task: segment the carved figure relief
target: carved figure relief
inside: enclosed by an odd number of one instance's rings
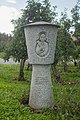
[[[36,54],[40,56],[41,57],[43,57],[47,55],[49,50],[49,43],[47,39],[46,35],[47,34],[43,31],[39,33],[39,38],[40,39],[36,40],[36,49],[35,47]]]

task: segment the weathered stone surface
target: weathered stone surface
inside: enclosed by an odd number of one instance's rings
[[[53,104],[53,96],[52,85],[50,71],[50,65],[33,65],[32,77],[31,86],[30,92],[29,105],[33,108],[34,108],[38,109],[51,107]]]
[[[47,108],[52,107],[53,103],[53,96],[52,85],[50,71],[50,64],[53,63],[54,59],[55,48],[56,44],[57,30],[57,28],[58,26],[45,22],[38,22],[30,24],[29,24],[25,26],[24,27],[25,34],[27,47],[29,60],[29,63],[33,65],[32,77],[31,84],[30,94],[29,103],[30,106],[35,109]]]
[[[53,63],[54,59],[55,48],[56,44],[57,30],[57,29],[56,25],[51,24],[46,22],[40,22],[38,23],[37,21],[37,23],[29,25],[28,24],[25,28],[25,32],[26,42],[28,50],[29,63],[32,64],[49,64]]]

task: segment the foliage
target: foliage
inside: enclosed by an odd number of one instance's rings
[[[67,18],[67,14],[66,9],[65,9],[64,13],[61,13],[61,17],[59,22],[60,26],[60,29],[58,31],[57,43],[55,55],[54,64],[56,63],[56,64],[60,61],[64,61],[64,65],[63,63],[64,67],[64,71],[68,70],[67,69],[67,62],[70,56],[73,55],[75,48],[75,46],[71,38],[69,31],[71,26],[71,22],[70,19]]]
[[[0,33],[0,52],[3,52],[6,47],[6,44],[10,42],[12,38],[12,36],[4,33]]]
[[[49,1],[50,0],[45,0],[42,2],[37,1],[33,0],[27,0],[27,5],[23,11],[23,16],[22,16],[25,21],[26,18],[27,22],[28,22],[32,21],[30,22],[43,21],[50,22],[55,19],[56,14],[55,9],[56,11],[56,6],[52,6],[54,7],[51,9],[51,5]]]
[[[67,14],[66,9],[63,14],[62,12],[62,18],[60,19],[61,29],[60,29],[58,38],[60,41],[60,45],[62,53],[62,56],[64,56],[64,61],[66,57],[67,60],[68,59],[71,53],[74,51],[75,47],[70,35],[69,31],[71,26],[71,22],[70,19],[67,18]]]
[[[75,31],[74,32],[74,36],[77,36],[75,37],[79,40],[77,41],[80,41],[80,31],[79,33],[80,29],[80,0],[78,0],[77,4],[73,7],[71,11],[72,17],[72,26],[74,26]]]
[[[15,37],[14,36],[11,42],[9,42],[9,44],[6,46],[6,49],[5,49],[5,55],[4,58],[5,60],[8,60],[10,56],[13,56],[13,58],[15,58],[16,61],[18,60],[18,61],[20,61],[20,59],[26,59],[27,58],[27,48],[26,48],[26,43],[25,43],[24,35],[22,31],[20,31],[21,28],[18,29],[19,31],[18,33],[17,31],[15,32]],[[20,36],[18,37],[18,36]],[[19,38],[20,37],[20,38]]]
[[[75,51],[73,55],[74,55],[74,59],[79,59],[80,51],[80,0],[78,0],[76,4],[72,9],[71,11],[72,17],[72,26],[74,27],[74,31],[73,35],[77,38],[77,41],[74,42],[76,46],[76,47]]]
[[[3,58],[5,53],[4,52],[0,52],[0,58]]]
[[[76,5],[73,7],[71,11],[72,15],[72,21],[74,26],[79,22],[80,18],[80,13],[79,15],[80,11],[80,0],[78,0]]]

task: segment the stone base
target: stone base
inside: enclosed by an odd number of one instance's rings
[[[33,65],[32,77],[31,86],[30,93],[29,104],[32,108],[37,109],[48,108],[53,106],[53,96],[52,85],[50,71],[50,65]]]

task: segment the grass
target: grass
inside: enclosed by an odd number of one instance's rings
[[[28,95],[30,88],[30,83],[28,82],[31,78],[31,71],[28,72],[27,73],[25,69],[25,75],[26,81],[17,81],[17,78],[19,69],[19,65],[1,65],[0,63],[0,120],[80,120],[80,84],[75,84],[71,85],[67,84],[68,85],[63,85],[60,83],[57,84],[53,81],[54,100],[54,104],[52,109],[45,109],[40,111],[31,109],[29,106],[25,106],[22,104],[20,104],[20,100],[24,95]],[[63,79],[66,81],[71,81],[80,80],[80,71],[75,68],[72,66],[68,72],[64,73],[63,71],[60,73],[61,77],[61,79]],[[72,71],[76,70],[75,71],[75,72]],[[60,70],[62,69],[61,67]],[[70,72],[71,71],[73,72]]]
[[[64,81],[74,81],[74,82],[79,80],[80,82],[80,69],[76,66],[75,68],[74,65],[69,65],[68,68],[68,72],[64,72],[63,67],[62,66],[58,66],[58,70],[61,77],[61,80]]]

